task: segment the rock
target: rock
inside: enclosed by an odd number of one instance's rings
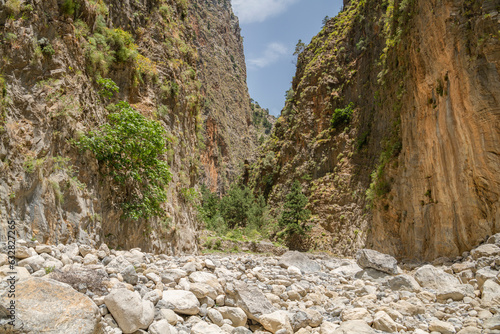
[[[207,297],[207,296],[213,299],[217,298],[217,294],[214,288],[207,284],[201,283],[191,283],[189,286],[189,291],[190,291],[199,299],[201,299]]]
[[[356,263],[362,268],[370,268],[374,269],[390,274],[394,275],[398,274],[397,260],[393,257],[389,255],[380,253],[374,250],[366,249],[362,249],[357,252],[356,257]]]
[[[14,271],[11,270],[9,265],[5,265],[5,266],[0,267],[0,280],[5,280],[9,279],[13,276],[15,277],[15,281],[21,281],[30,278],[31,276],[27,269],[23,267],[14,267]],[[17,274],[12,274],[10,273],[14,272]]]
[[[307,315],[307,325],[314,328],[319,326],[321,325],[323,321],[323,317],[320,312],[309,308],[310,309],[305,309],[304,311]]]
[[[374,334],[375,332],[366,322],[359,320],[356,320],[352,321],[347,321],[342,323],[335,331],[331,332],[331,334]]]
[[[496,315],[498,316],[492,317],[484,321],[483,328],[489,330],[500,330],[500,315]]]
[[[266,314],[261,315],[260,322],[264,328],[272,333],[276,333],[280,330],[285,329],[289,334],[293,333],[293,331],[287,311],[283,311],[279,310],[281,311],[276,311],[272,313]]]
[[[431,265],[425,265],[417,270],[414,276],[416,280],[422,287],[437,290],[447,289],[456,286],[461,285],[458,279],[452,275],[444,272],[443,270],[436,268]]]
[[[31,255],[27,247],[26,246],[22,246],[16,245],[15,253],[15,257],[19,259],[24,259],[30,257]]]
[[[452,269],[454,273],[459,273],[463,271],[468,270],[476,271],[476,266],[474,262],[467,261],[469,262],[461,262],[455,263],[452,265]]]
[[[178,321],[178,316],[173,310],[167,309],[160,309],[159,313],[161,318],[162,318],[168,321],[170,325],[174,326],[177,325]]]
[[[388,284],[391,289],[396,291],[401,290],[413,292],[416,292],[420,290],[420,286],[416,280],[412,277],[408,275],[404,274],[392,277],[388,280]]]
[[[94,251],[94,250],[91,246],[85,245],[80,245],[79,248],[79,253],[84,259],[88,254],[92,254]]]
[[[359,272],[363,271],[363,269],[355,263],[350,263],[341,266],[331,271],[332,274],[336,274],[340,275],[344,277],[352,277],[356,276]]]
[[[104,302],[112,315],[118,324],[123,333],[133,333],[140,329],[147,329],[154,319],[154,306],[150,301],[142,300],[138,292],[132,292],[126,289],[117,289],[112,291],[104,298]]]
[[[110,251],[108,247],[105,243],[102,243],[99,248],[97,252],[97,255],[99,258],[101,260],[110,255]]]
[[[195,315],[199,313],[200,309],[200,304],[198,300],[194,294],[190,291],[178,290],[168,290],[163,292],[163,296],[162,300],[171,306],[174,311],[181,314],[191,315]]]
[[[483,284],[481,292],[482,292],[482,299],[481,299],[483,303],[492,303],[498,305],[500,305],[500,285],[490,279],[491,280],[488,280]]]
[[[288,251],[280,257],[279,261],[279,265],[285,268],[292,266],[297,268],[303,273],[313,273],[321,271],[321,266],[315,261],[310,259],[308,256],[303,253],[296,251]]]
[[[434,332],[438,332],[442,334],[455,334],[456,332],[455,328],[454,327],[452,323],[441,321],[436,319],[436,320],[431,321],[429,325],[429,330]]]
[[[179,282],[181,278],[183,278],[187,276],[187,272],[183,270],[179,269],[171,269],[163,271],[160,275],[162,280],[162,283],[166,284],[173,283],[177,283]]]
[[[15,333],[43,333],[60,334],[75,333],[76,328],[80,334],[93,334],[97,333],[99,318],[100,317],[98,308],[90,298],[76,291],[68,285],[50,279],[42,278],[32,278],[18,282],[16,286],[16,310]],[[7,308],[10,302],[7,291],[4,291],[0,296],[0,314],[8,314]]]
[[[215,324],[219,326],[222,326],[224,322],[223,321],[224,319],[221,313],[216,309],[212,309],[214,308],[210,309],[209,309],[207,314],[210,320]]]
[[[0,254],[0,267],[1,267],[8,264],[9,258],[6,254]]]
[[[189,275],[189,280],[193,283],[201,283],[206,284],[210,286],[216,290],[219,293],[223,291],[222,287],[219,282],[217,276],[211,273],[206,272],[196,271]]]
[[[260,289],[254,286],[250,286],[243,282],[237,281],[234,285],[234,291],[228,291],[228,293],[232,299],[236,301],[236,305],[245,311],[248,318],[254,320],[258,322],[261,315],[266,314],[270,314],[276,310],[273,306],[261,291]]]
[[[53,272],[49,274],[49,278],[71,285],[77,291],[84,293],[88,290],[93,293],[101,295],[108,292],[107,286],[109,282],[107,272],[101,267],[97,267],[89,266],[83,267],[80,265],[68,265],[61,269]]]
[[[145,262],[145,254],[138,249],[132,249],[129,251],[123,252],[122,256],[129,262],[134,265],[140,265],[140,264]]]
[[[320,334],[330,334],[334,332],[339,326],[339,325],[334,324],[331,322],[323,322],[320,328]]]
[[[31,267],[34,272],[44,268],[45,259],[41,256],[40,255],[36,255],[25,259],[18,262],[19,266],[23,267],[27,265]]]
[[[90,265],[97,264],[99,261],[98,257],[96,255],[89,253],[84,257],[83,262],[84,265]]]
[[[212,270],[216,268],[216,267],[212,260],[208,259],[205,259],[205,265],[207,268]]]
[[[379,311],[374,315],[373,320],[373,327],[376,329],[391,333],[397,332],[398,330],[398,325],[387,313],[383,311]]]
[[[366,309],[358,307],[359,308],[346,309],[343,311],[341,316],[342,320],[342,321],[361,320],[370,325],[372,324],[373,320],[372,316],[370,314]]]
[[[209,324],[203,321],[199,321],[199,322],[195,324],[192,328],[190,333],[193,334],[225,334],[217,325],[213,324]]]
[[[484,244],[476,248],[471,251],[471,256],[476,260],[482,257],[491,257],[500,255],[500,247],[494,244]]]
[[[498,233],[488,238],[487,243],[488,244],[494,244],[500,247],[500,233]]]
[[[111,262],[106,265],[106,271],[111,274],[114,273],[119,273],[123,271],[129,266],[132,264],[122,256],[117,256],[119,257],[114,258]]]
[[[499,273],[498,271],[493,270],[488,267],[486,267],[481,269],[476,272],[476,278],[478,285],[479,289],[481,289],[483,285],[487,280],[492,279],[494,280]]]
[[[38,245],[36,246],[35,247],[35,251],[39,254],[45,253],[50,254],[52,251],[51,247],[48,245]]]
[[[449,288],[439,290],[436,295],[438,301],[445,301],[449,299],[451,299],[455,301],[462,301],[465,296],[474,297],[474,287],[468,284],[461,284],[463,285],[453,286]]]
[[[134,266],[132,265],[128,265],[120,272],[125,282],[130,283],[128,284],[136,285],[138,282],[138,275]]]
[[[148,329],[149,334],[171,334],[170,327],[170,325],[167,320],[163,319],[162,320],[156,321],[151,324]]]
[[[221,307],[217,310],[222,314],[223,319],[227,319],[231,320],[233,326],[236,327],[243,326],[246,324],[247,320],[247,316],[246,314],[241,308],[237,307]]]
[[[457,333],[460,334],[481,334],[482,332],[481,330],[475,327],[473,327],[469,326],[462,329]]]
[[[287,270],[290,275],[293,275],[300,276],[302,273],[300,269],[294,266],[289,266]]]
[[[240,326],[240,327],[235,328],[229,333],[234,334],[252,334],[252,332],[248,329],[244,327]]]

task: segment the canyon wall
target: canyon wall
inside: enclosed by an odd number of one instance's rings
[[[116,1],[90,0],[50,1],[5,1],[0,8],[1,60],[0,139],[0,236],[6,236],[7,217],[16,219],[19,238],[38,240],[44,243],[65,243],[75,241],[92,244],[104,242],[115,248],[140,247],[146,251],[170,253],[197,252],[196,191],[205,178],[209,184],[220,184],[221,175],[231,178],[237,172],[237,159],[250,153],[231,149],[243,142],[241,151],[255,146],[249,134],[253,126],[244,127],[250,120],[249,98],[244,81],[246,76],[238,23],[227,2],[171,0]],[[101,167],[92,152],[79,150],[74,143],[81,135],[106,123],[110,105],[125,100],[147,118],[157,120],[167,132],[169,143],[164,159],[168,162],[172,176],[164,209],[167,214],[162,218],[132,220],[123,218],[120,203],[123,196],[109,177],[103,175]],[[104,95],[101,77],[114,80],[120,91],[109,98]],[[233,71],[228,75],[236,81],[234,90],[225,88],[226,68]],[[204,20],[209,19],[212,33],[207,34]]]
[[[391,0],[387,1],[351,0],[337,17],[329,20],[322,30],[298,56],[297,71],[287,95],[286,104],[265,149],[252,169],[251,185],[267,196],[275,214],[279,214],[285,196],[293,180],[300,179],[309,199],[309,208],[312,212],[310,248],[351,255],[359,248],[368,247],[403,258],[432,259],[441,256],[457,256],[483,241],[487,236],[500,231],[499,201],[500,177],[500,149],[499,75],[500,47],[499,22],[500,1],[436,0]]]

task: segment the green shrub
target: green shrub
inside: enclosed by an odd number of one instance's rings
[[[349,123],[352,117],[353,112],[354,108],[354,103],[350,102],[349,105],[344,108],[336,108],[332,116],[331,123],[331,128],[335,128],[340,125]]]
[[[108,116],[109,122],[101,126],[99,130],[90,132],[79,139],[75,144],[83,150],[89,150],[93,152],[102,167],[103,174],[111,176],[116,185],[122,188],[119,193],[126,194],[124,199],[121,203],[125,217],[137,220],[141,217],[145,219],[155,216],[165,216],[161,205],[167,198],[166,188],[171,179],[171,175],[168,165],[162,158],[166,150],[166,131],[158,121],[148,119],[135,110],[127,102],[120,102],[114,107],[117,111]]]
[[[307,244],[304,240],[307,239],[307,233],[311,228],[306,224],[311,214],[309,210],[305,209],[308,202],[307,197],[302,192],[302,188],[299,181],[296,180],[292,185],[290,192],[287,194],[283,211],[278,222],[279,226],[284,229],[279,235],[285,238],[286,243],[290,249],[305,250]]]
[[[114,94],[114,93],[119,91],[119,88],[113,80],[108,78],[103,78],[99,75],[96,81],[100,88],[99,93],[100,95],[104,97],[111,98]]]
[[[61,8],[62,8],[63,13],[69,16],[73,16],[78,12],[80,5],[77,1],[73,0],[65,0],[63,3]]]
[[[118,62],[126,62],[130,57],[134,58],[137,56],[137,52],[133,37],[130,33],[118,28],[111,30],[112,29],[107,30],[107,40],[113,48],[115,52],[115,57]]]

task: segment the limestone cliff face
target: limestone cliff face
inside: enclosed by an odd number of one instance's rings
[[[351,255],[357,248],[366,246],[401,257],[430,259],[440,256],[460,255],[500,229],[499,211],[500,163],[499,63],[500,59],[499,1],[422,1],[348,1],[344,10],[335,18],[330,20],[298,58],[297,70],[285,107],[272,135],[253,170],[253,185],[267,195],[277,214],[292,179],[301,179],[309,200],[309,207],[312,212],[312,247]]]
[[[397,161],[399,166],[388,170],[388,178],[395,179],[386,201],[380,201],[389,205],[387,210],[378,207],[374,212],[371,241],[374,248],[404,256],[421,255],[427,259],[442,255],[455,255],[471,249],[490,235],[500,231],[500,20],[500,1],[418,1],[415,6],[416,13],[411,22],[412,30],[408,37],[412,47],[407,50],[408,76],[405,82],[406,90],[401,115],[402,152]],[[387,236],[397,236],[388,240]]]
[[[243,46],[238,19],[234,14],[229,0],[225,1],[211,0],[197,0],[194,6],[196,20],[195,29],[196,36],[195,41],[200,56],[199,69],[199,77],[202,83],[201,91],[205,99],[202,108],[202,112],[205,122],[204,134],[206,148],[203,152],[201,160],[204,168],[203,182],[213,191],[223,192],[241,171],[244,160],[250,158],[257,145],[256,133],[252,123],[250,104],[250,99],[246,83],[246,69]]]
[[[213,29],[236,50],[241,47],[236,19],[230,15],[230,9],[214,2],[173,0],[118,1],[86,0],[52,1],[6,1],[0,5],[0,34],[1,38],[0,81],[0,208],[1,214],[0,235],[6,236],[6,216],[16,219],[20,237],[47,243],[72,242],[97,243],[104,242],[115,248],[139,247],[149,251],[170,253],[197,252],[196,215],[190,194],[197,190],[203,170],[202,157],[208,157],[212,147],[224,147],[219,142],[205,149],[203,142],[212,145],[211,140],[228,143],[228,137],[217,138],[210,129],[224,129],[223,116],[210,118],[206,108],[215,89],[207,83],[220,82],[219,72],[207,71],[208,53],[203,51],[199,16],[202,11],[214,16]],[[167,131],[170,142],[166,157],[173,175],[165,207],[167,219],[128,221],[121,218],[120,197],[110,180],[102,176],[98,162],[90,152],[82,153],[70,142],[81,134],[106,123],[107,104],[125,100],[148,118],[158,120]],[[100,94],[99,75],[113,80],[119,86],[119,93],[109,100]],[[249,109],[247,90],[239,90],[224,98]],[[241,53],[235,52],[234,64],[229,56],[218,60],[218,66],[231,68],[243,62]],[[237,124],[245,124],[248,118],[240,111],[231,115]],[[204,41],[212,47],[223,47],[208,38]],[[224,152],[223,158],[233,162],[233,153]],[[244,66],[239,70],[243,88],[245,75]],[[230,114],[229,110],[218,108],[219,112]],[[245,129],[238,134],[246,139]],[[226,167],[222,163],[218,173]]]

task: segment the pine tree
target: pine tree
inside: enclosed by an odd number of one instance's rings
[[[279,226],[284,229],[280,234],[285,237],[286,243],[290,249],[295,249],[304,250],[306,242],[304,242],[307,238],[307,233],[311,228],[306,224],[311,214],[309,210],[305,209],[308,202],[307,197],[302,192],[302,188],[299,182],[295,181],[292,185],[291,189],[286,198],[284,206],[284,210],[279,220]]]

